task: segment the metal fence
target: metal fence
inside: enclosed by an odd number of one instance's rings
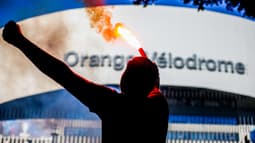
[[[11,136],[1,136],[0,134],[0,143],[101,143],[101,137],[97,136],[65,136],[47,137],[31,138],[27,137]]]
[[[16,136],[1,136],[0,134],[0,143],[101,143],[101,137],[99,136],[63,136],[49,137],[31,138],[27,138]],[[238,143],[238,141],[221,141],[203,140],[184,140],[176,139],[178,140],[173,139],[169,139],[165,142],[168,143]]]

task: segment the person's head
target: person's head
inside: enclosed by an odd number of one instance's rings
[[[156,87],[159,87],[159,74],[158,69],[155,63],[152,62],[152,61],[145,57],[135,57],[128,61],[126,69],[123,74],[121,79],[120,86],[123,93],[129,96],[134,96],[145,97]]]

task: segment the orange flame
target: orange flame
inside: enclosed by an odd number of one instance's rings
[[[112,30],[113,32],[113,26],[111,22],[111,8],[113,7],[107,7],[100,6],[96,7],[90,7],[86,8],[86,12],[90,20],[90,24],[92,28],[95,28],[98,33],[100,33],[107,42],[112,41],[113,41],[115,37],[114,36]]]
[[[107,42],[111,42],[119,38],[121,38],[127,42],[130,45],[138,50],[142,56],[147,56],[141,47],[141,44],[128,28],[123,25],[122,23],[118,23],[113,26],[111,19],[112,14],[111,11],[113,7],[106,6],[102,6],[103,4],[103,0],[83,0],[85,5],[87,6],[86,11],[87,14],[90,20],[90,24],[92,28],[95,28],[98,33],[100,33]]]
[[[138,40],[129,29],[122,24],[121,23],[117,23],[115,26],[114,30],[114,34],[116,37],[120,37],[126,41],[127,43],[133,47],[138,48],[136,49],[141,48],[141,44]]]

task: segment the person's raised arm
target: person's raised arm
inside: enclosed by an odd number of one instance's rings
[[[101,96],[106,96],[112,94],[112,90],[104,86],[95,84],[89,81],[72,71],[65,63],[51,55],[46,52],[30,41],[22,34],[19,26],[14,21],[10,21],[4,27],[2,35],[4,40],[13,45],[22,51],[38,69],[48,76],[61,85],[81,101],[87,105],[89,104],[90,100],[96,100],[93,98],[104,98]]]

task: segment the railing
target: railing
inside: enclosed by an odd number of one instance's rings
[[[0,143],[101,143],[101,137],[99,136],[64,136],[48,137],[44,137],[32,138],[28,137],[10,136],[1,136],[0,134]]]
[[[101,137],[97,136],[57,136],[56,138],[52,137],[36,138],[27,138],[15,136],[1,136],[0,134],[0,143],[101,143]],[[239,143],[236,141],[219,141],[201,140],[181,140],[169,139],[165,142],[168,143]]]
[[[212,124],[210,125],[202,124],[204,125],[198,124],[169,124],[167,139],[166,143],[241,143],[245,143],[245,135],[249,141],[251,139],[250,135],[250,131],[255,129],[255,125],[216,125]],[[0,143],[101,143],[101,135],[88,135],[84,136],[74,135],[58,134],[46,137],[33,137],[11,136],[5,136],[0,134]],[[87,125],[81,123],[73,124],[71,127],[78,127],[82,124],[81,128],[82,127],[88,127]],[[91,127],[100,127],[98,126],[88,126]],[[64,125],[70,125],[69,122]]]

